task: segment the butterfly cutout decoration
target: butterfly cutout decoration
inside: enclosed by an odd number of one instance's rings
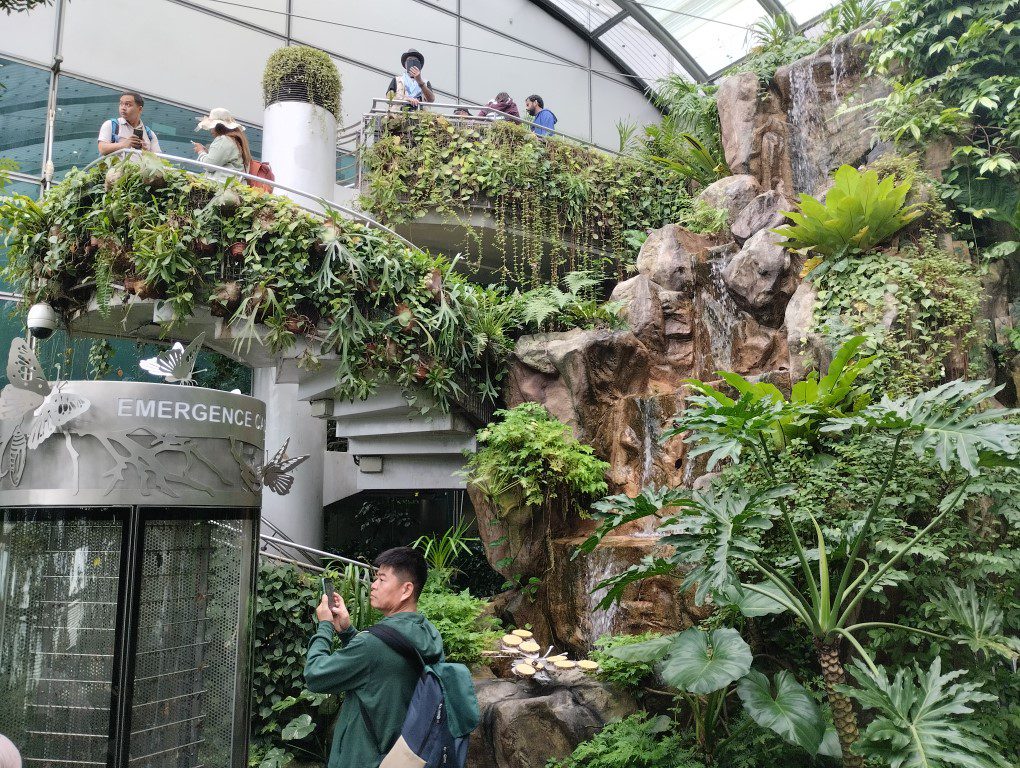
[[[169,383],[179,382],[184,385],[194,385],[194,367],[200,350],[204,341],[205,334],[201,333],[186,347],[179,342],[175,342],[171,348],[152,358],[144,359],[139,362],[140,367],[151,375],[162,377]]]
[[[27,451],[34,449],[73,419],[85,413],[90,408],[90,402],[83,396],[62,392],[65,382],[49,383],[34,353],[23,338],[15,338],[11,344],[6,371],[9,382],[0,393],[0,419],[6,420],[17,419],[17,424],[0,451],[0,478],[9,475],[14,486],[20,485],[27,459]]]
[[[231,453],[241,469],[241,480],[251,493],[259,493],[263,484],[275,493],[282,496],[289,493],[294,483],[293,470],[309,458],[309,454],[291,458],[286,454],[289,443],[289,437],[269,462],[255,464],[245,456],[243,443],[231,437]]]

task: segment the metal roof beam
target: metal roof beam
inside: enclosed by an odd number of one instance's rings
[[[691,55],[647,10],[631,0],[616,0],[617,4],[625,10],[661,44],[681,65],[695,80],[706,83],[709,79],[709,75]]]

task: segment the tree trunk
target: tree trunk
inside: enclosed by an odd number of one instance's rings
[[[826,643],[816,640],[816,650],[822,671],[827,694],[843,756],[843,765],[849,768],[864,768],[865,762],[862,757],[853,753],[850,749],[858,739],[859,735],[857,717],[850,699],[836,690],[836,686],[846,684],[846,673],[840,658],[839,643]]]

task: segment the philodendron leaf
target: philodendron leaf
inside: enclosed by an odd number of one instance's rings
[[[753,669],[737,683],[737,692],[749,716],[761,726],[773,730],[790,743],[800,746],[813,756],[817,754],[824,737],[826,724],[819,706],[811,695],[785,670],[778,671],[774,679],[774,690],[767,677]]]
[[[658,661],[664,658],[678,637],[676,633],[654,638],[644,642],[631,644],[614,648],[608,650],[607,654],[622,661],[634,663],[648,663]]]
[[[735,629],[725,628],[706,632],[696,628],[691,628],[677,636],[664,660],[656,667],[664,681],[670,686],[693,693],[704,694],[719,690],[744,676],[750,669],[752,658],[751,649]]]
[[[753,584],[753,590],[746,585],[740,584],[733,584],[725,586],[714,595],[714,601],[721,606],[729,605],[734,607],[745,617],[752,618],[781,613],[788,609],[783,603],[785,599],[780,589],[772,583]],[[768,595],[760,594],[767,591]]]
[[[304,738],[313,732],[316,726],[314,722],[309,714],[302,714],[289,722],[284,728],[281,735],[283,740],[299,740]]]
[[[981,692],[979,684],[968,682],[954,682],[966,673],[958,670],[941,674],[941,658],[937,656],[927,672],[915,664],[913,670],[899,669],[891,679],[881,666],[874,673],[859,662],[847,669],[860,687],[838,686],[839,691],[856,699],[871,719],[853,750],[892,768],[1006,768],[1010,765],[994,747],[993,735],[987,732],[978,720],[968,718],[977,703],[996,701],[996,696]]]

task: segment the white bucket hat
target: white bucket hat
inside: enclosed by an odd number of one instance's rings
[[[231,130],[237,129],[244,130],[244,126],[237,122],[229,110],[225,108],[213,108],[207,116],[196,118],[199,122],[196,128],[197,131],[204,130],[211,130],[216,124],[222,124],[226,129]]]

